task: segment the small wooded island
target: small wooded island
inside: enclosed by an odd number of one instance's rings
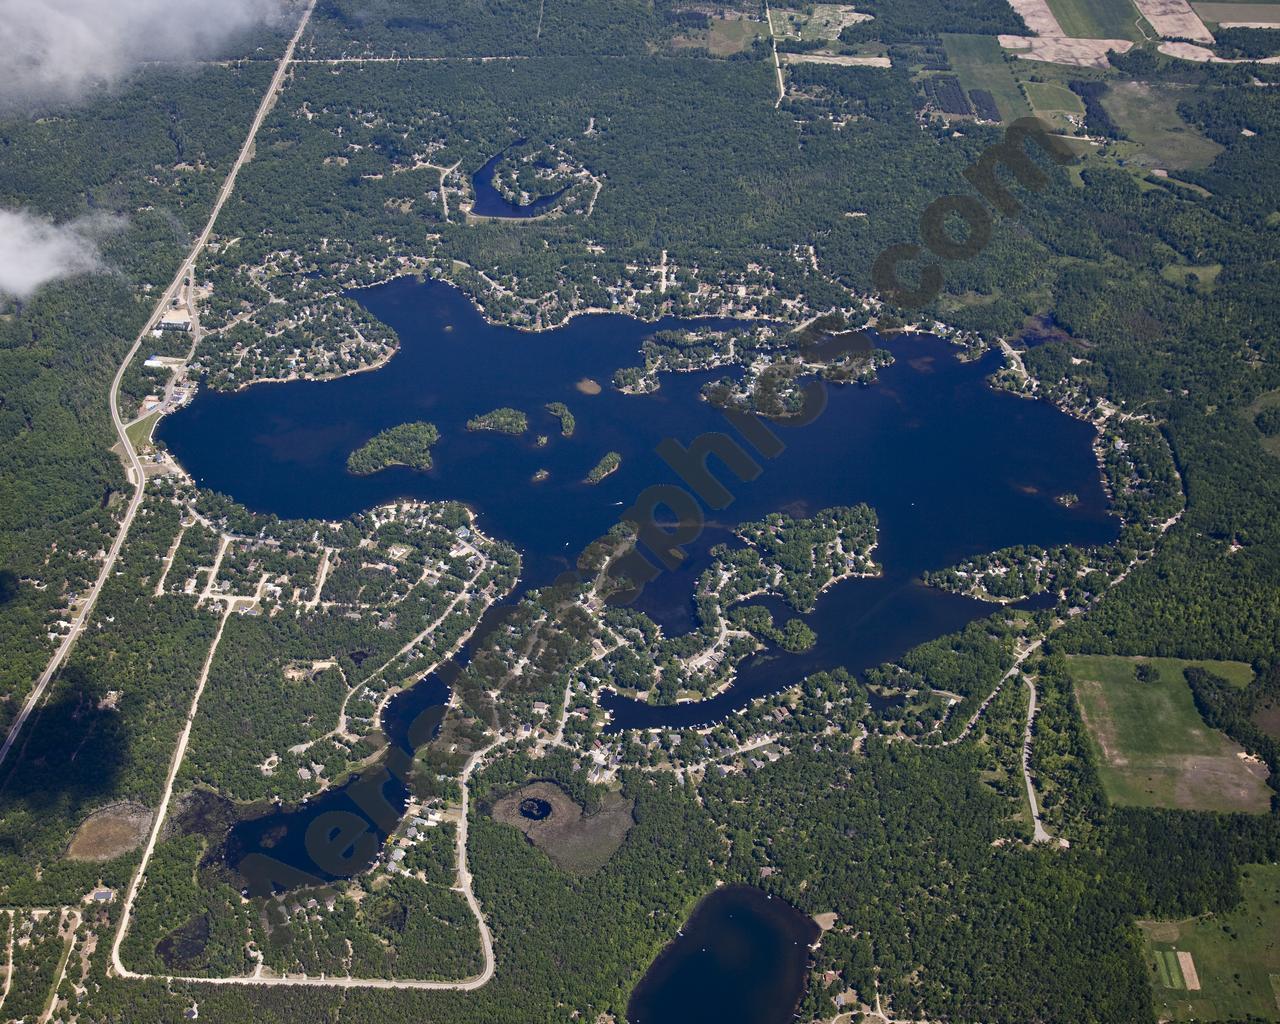
[[[551,402],[546,404],[545,409],[560,420],[562,436],[569,437],[573,435],[576,425],[575,417],[565,404],[561,402]]]
[[[474,417],[466,422],[466,429],[470,431],[494,431],[508,434],[513,436],[522,434],[528,429],[528,419],[524,412],[508,407],[502,407],[480,416]]]
[[[621,463],[621,454],[615,451],[610,451],[604,455],[587,476],[585,482],[589,484],[596,484],[618,469]]]
[[[439,440],[439,433],[434,424],[419,421],[399,425],[380,432],[348,456],[347,471],[357,475],[368,475],[392,466],[400,465],[419,470],[426,470],[432,468],[431,448]]]

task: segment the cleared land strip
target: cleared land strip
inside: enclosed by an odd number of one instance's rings
[[[1051,842],[1053,838],[1044,827],[1030,769],[1034,721],[1037,708],[1037,693],[1033,682],[1030,677],[1025,677],[1029,690],[1029,703],[1024,735],[1024,741],[1022,755],[1022,767],[1027,794],[1033,820],[1033,843]]]
[[[109,578],[142,501],[145,489],[144,469],[120,415],[118,396],[123,377],[150,332],[168,310],[172,299],[178,295],[207,243],[219,214],[233,190],[239,170],[248,159],[257,133],[276,100],[297,44],[313,12],[317,0],[309,0],[295,33],[288,44],[251,124],[245,140],[219,192],[204,228],[169,285],[160,296],[150,316],[120,365],[113,379],[109,394],[110,413],[127,466],[126,473],[134,491],[99,573],[70,629],[50,660],[13,723],[0,750],[0,765],[4,761],[26,721],[41,701],[49,683],[63,664],[80,632],[84,629],[104,585]]]
[[[777,48],[776,36],[773,29],[771,10],[766,0],[765,7],[766,21],[769,31],[778,92],[778,97],[774,105],[775,109],[779,108],[785,96],[785,85]]]

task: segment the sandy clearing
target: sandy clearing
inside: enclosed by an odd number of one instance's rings
[[[145,840],[152,821],[151,809],[139,804],[125,802],[109,806],[96,811],[83,821],[74,834],[66,854],[67,858],[74,861],[109,861],[135,849]]]
[[[782,55],[786,64],[811,63],[850,66],[888,68],[892,66],[890,58],[886,56],[840,55],[812,53],[787,53]]]
[[[1164,42],[1159,45],[1158,50],[1168,56],[1202,63],[1206,62],[1228,64],[1254,63],[1271,64],[1280,63],[1280,55],[1264,58],[1257,61],[1224,58],[1216,55],[1208,48],[1191,43],[1179,42]]]
[[[1001,46],[1023,59],[1081,67],[1108,68],[1108,52],[1125,53],[1133,47],[1132,41],[1058,37],[1059,38],[1001,35],[997,38]]]
[[[1065,38],[1065,33],[1061,27],[1046,0],[1009,0],[1010,5],[1022,17],[1028,28],[1034,35],[1055,38]]]
[[[1192,954],[1188,951],[1178,951],[1177,956],[1179,965],[1187,991],[1198,991],[1201,987]]]
[[[1230,0],[1209,0],[1205,2],[1194,0],[1192,4],[1194,11],[1207,23],[1211,22],[1224,26],[1239,26],[1243,27],[1255,25],[1269,27],[1280,25],[1280,3],[1234,2]]]
[[[1186,0],[1134,0],[1135,6],[1160,36],[1166,39],[1186,39],[1213,44],[1214,38],[1202,21]]]

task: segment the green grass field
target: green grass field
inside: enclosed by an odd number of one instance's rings
[[[991,93],[1002,116],[1002,120],[1007,123],[1032,112],[1009,66],[1005,61],[1003,51],[994,36],[962,35],[943,35],[942,39],[949,61],[965,90],[982,89]]]
[[[1160,1019],[1185,1020],[1245,1019],[1248,1015],[1280,1021],[1280,865],[1250,865],[1243,869],[1242,886],[1244,898],[1240,906],[1226,913],[1178,922],[1139,922],[1151,971],[1154,1007]],[[1188,990],[1175,951],[1191,952],[1200,986],[1198,991]]]
[[[1189,277],[1195,279],[1197,291],[1203,293],[1212,291],[1222,267],[1221,263],[1215,263],[1199,266],[1180,264],[1171,264],[1161,269],[1161,276],[1172,284],[1183,285]]]
[[[126,433],[135,450],[150,441],[152,432],[159,417],[159,412],[154,412],[148,416],[126,427]]]
[[[1257,414],[1267,408],[1280,406],[1280,388],[1263,394],[1256,399],[1242,414],[1247,421],[1252,423]],[[1264,449],[1274,456],[1280,457],[1280,435],[1269,437],[1261,437],[1260,442]]]
[[[737,19],[712,19],[709,31],[707,46],[709,53],[718,56],[728,56],[748,49],[756,37],[766,35],[768,30],[764,23]]]
[[[1077,38],[1123,39],[1140,41],[1144,38],[1136,24],[1140,16],[1131,0],[1047,0],[1050,8],[1067,36]]]
[[[1066,86],[1053,82],[1033,82],[1027,81],[1022,83],[1027,96],[1036,113],[1051,112],[1084,113],[1083,104],[1079,97]]]
[[[1098,757],[1101,781],[1110,799],[1118,804],[1214,811],[1239,811],[1264,813],[1269,810],[1271,791],[1266,785],[1266,766],[1241,758],[1242,748],[1220,732],[1207,727],[1198,712],[1182,670],[1189,665],[1199,665],[1243,688],[1252,676],[1248,665],[1236,662],[1190,662],[1177,659],[1141,659],[1120,657],[1074,656],[1068,662],[1083,714]],[[1135,666],[1145,661],[1157,670],[1157,678],[1143,683],[1135,677]]]
[[[1156,86],[1140,82],[1114,83],[1101,102],[1135,146],[1135,151],[1127,156],[1140,164],[1173,170],[1206,166],[1223,150],[1220,145],[1202,135],[1178,115],[1177,106],[1188,94],[1183,87],[1167,84]]]

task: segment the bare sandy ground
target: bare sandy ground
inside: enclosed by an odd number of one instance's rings
[[[1079,67],[1105,68],[1109,66],[1108,52],[1126,53],[1133,46],[1132,42],[1125,40],[1115,40],[1060,37],[1056,38],[1001,35],[997,38],[1001,46],[1013,52],[1020,58]]]
[[[1029,36],[1007,34],[998,36],[1000,45],[1024,59],[1081,67],[1107,68],[1109,64],[1107,55],[1111,50],[1122,54],[1131,48],[1132,43],[1126,40],[1104,40],[1067,37],[1046,0],[1009,0],[1010,4],[1023,19],[1033,34]]]
[[[1065,33],[1045,0],[1009,0],[1010,4],[1023,19],[1031,33],[1037,36],[1059,38],[1065,38]]]
[[[1186,39],[1206,43],[1213,43],[1215,39],[1186,0],[1134,0],[1135,5],[1143,16],[1164,39]]]
[[[1215,54],[1209,49],[1192,43],[1176,42],[1165,42],[1160,44],[1158,48],[1161,53],[1178,58],[1197,62],[1228,63],[1232,64],[1241,63],[1254,63],[1243,59],[1232,59],[1220,57]],[[1280,55],[1261,59],[1255,63],[1270,64],[1280,63]]]
[[[891,59],[885,56],[839,55],[812,53],[785,53],[780,55],[786,64],[805,63],[814,63],[853,66],[887,68],[891,67]]]
[[[1187,991],[1199,991],[1201,987],[1192,953],[1184,950],[1177,953],[1179,965]]]

